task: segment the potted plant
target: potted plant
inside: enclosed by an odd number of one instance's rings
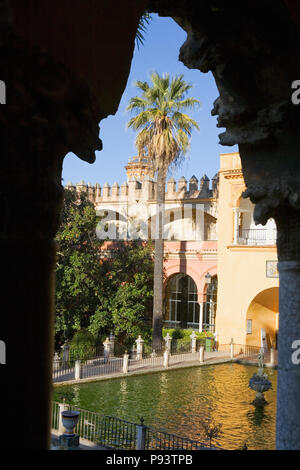
[[[213,349],[213,339],[211,335],[206,331],[204,332],[205,336],[205,350],[209,352],[211,352]]]

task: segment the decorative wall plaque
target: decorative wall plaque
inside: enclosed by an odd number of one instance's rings
[[[266,263],[266,277],[277,278],[279,277],[279,273],[277,267],[278,260],[267,260]]]

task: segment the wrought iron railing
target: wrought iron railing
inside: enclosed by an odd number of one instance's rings
[[[75,410],[80,412],[79,420],[77,425],[75,431],[79,436],[107,449],[132,450],[195,450],[208,447],[205,444],[188,438],[175,435],[167,432],[154,429],[144,425],[142,421],[138,424],[114,417],[104,415],[87,410],[83,410],[73,405],[64,404],[64,409]],[[52,402],[52,429],[59,430],[60,424],[60,409],[62,405],[56,402]]]
[[[274,229],[240,229],[239,233],[238,242],[239,244],[252,245],[272,245],[276,244],[277,231],[274,227]]]
[[[98,377],[124,373],[124,353],[121,357],[111,353],[105,354],[100,356],[87,358],[83,360],[67,360],[69,361],[57,360],[53,361],[53,365],[52,376],[53,382],[64,382],[92,377]],[[150,367],[155,368],[163,366],[163,357],[166,346],[165,339],[155,347],[151,344],[144,343],[142,353],[138,352],[136,346],[128,351],[128,369],[126,372]],[[196,359],[192,353],[192,346],[191,341],[185,341],[182,339],[172,339],[169,352],[170,358],[176,355],[176,361],[170,359],[170,366],[179,361],[179,356],[182,356],[180,361],[192,362]],[[196,344],[196,351],[199,351],[200,346],[208,347],[207,342],[203,339],[197,339]],[[209,351],[213,350],[214,341],[212,338]],[[117,348],[118,351],[122,350]]]
[[[60,360],[55,360],[54,362],[53,360],[52,373],[52,377],[53,381],[58,382],[70,380],[73,380],[75,377],[75,361],[73,360],[66,361]]]
[[[147,427],[146,429],[145,450],[197,450],[202,449],[207,447],[206,445],[200,442],[192,440],[162,431],[158,431]]]
[[[83,378],[98,376],[104,375],[108,375],[122,372],[123,362],[123,358],[108,357],[108,358],[101,357],[97,358],[90,359],[86,361],[81,361],[80,372],[80,377]]]

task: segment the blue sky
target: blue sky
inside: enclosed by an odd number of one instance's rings
[[[177,181],[183,174],[188,181],[194,174],[199,179],[205,174],[211,179],[217,172],[219,168],[219,154],[233,152],[238,150],[238,146],[226,147],[220,145],[218,135],[224,130],[216,127],[217,118],[210,115],[214,100],[218,97],[218,91],[211,73],[204,74],[196,70],[188,70],[178,59],[179,51],[186,38],[186,34],[171,18],[161,18],[153,14],[153,19],[149,25],[145,37],[144,45],[135,50],[128,81],[116,114],[105,119],[101,123],[100,134],[103,144],[103,150],[96,153],[96,162],[92,164],[80,161],[73,153],[67,154],[64,160],[63,173],[63,185],[70,181],[75,184],[83,179],[87,183],[98,183],[102,186],[107,182],[112,185],[115,181],[121,185],[126,179],[125,166],[129,157],[136,155],[136,149],[134,145],[135,134],[131,129],[127,129],[126,125],[132,115],[125,110],[130,98],[140,94],[134,84],[135,80],[149,81],[149,74],[156,70],[159,74],[169,72],[170,76],[182,74],[187,82],[193,84],[189,94],[201,101],[201,109],[187,114],[197,121],[201,131],[194,131],[192,136],[190,149],[182,165],[172,174]]]

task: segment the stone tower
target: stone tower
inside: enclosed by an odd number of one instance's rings
[[[142,180],[146,177],[154,178],[154,173],[152,164],[146,156],[138,157],[140,156],[135,156],[131,158],[130,158],[127,165],[125,167],[127,175],[127,181],[132,178],[139,179],[137,180]]]

